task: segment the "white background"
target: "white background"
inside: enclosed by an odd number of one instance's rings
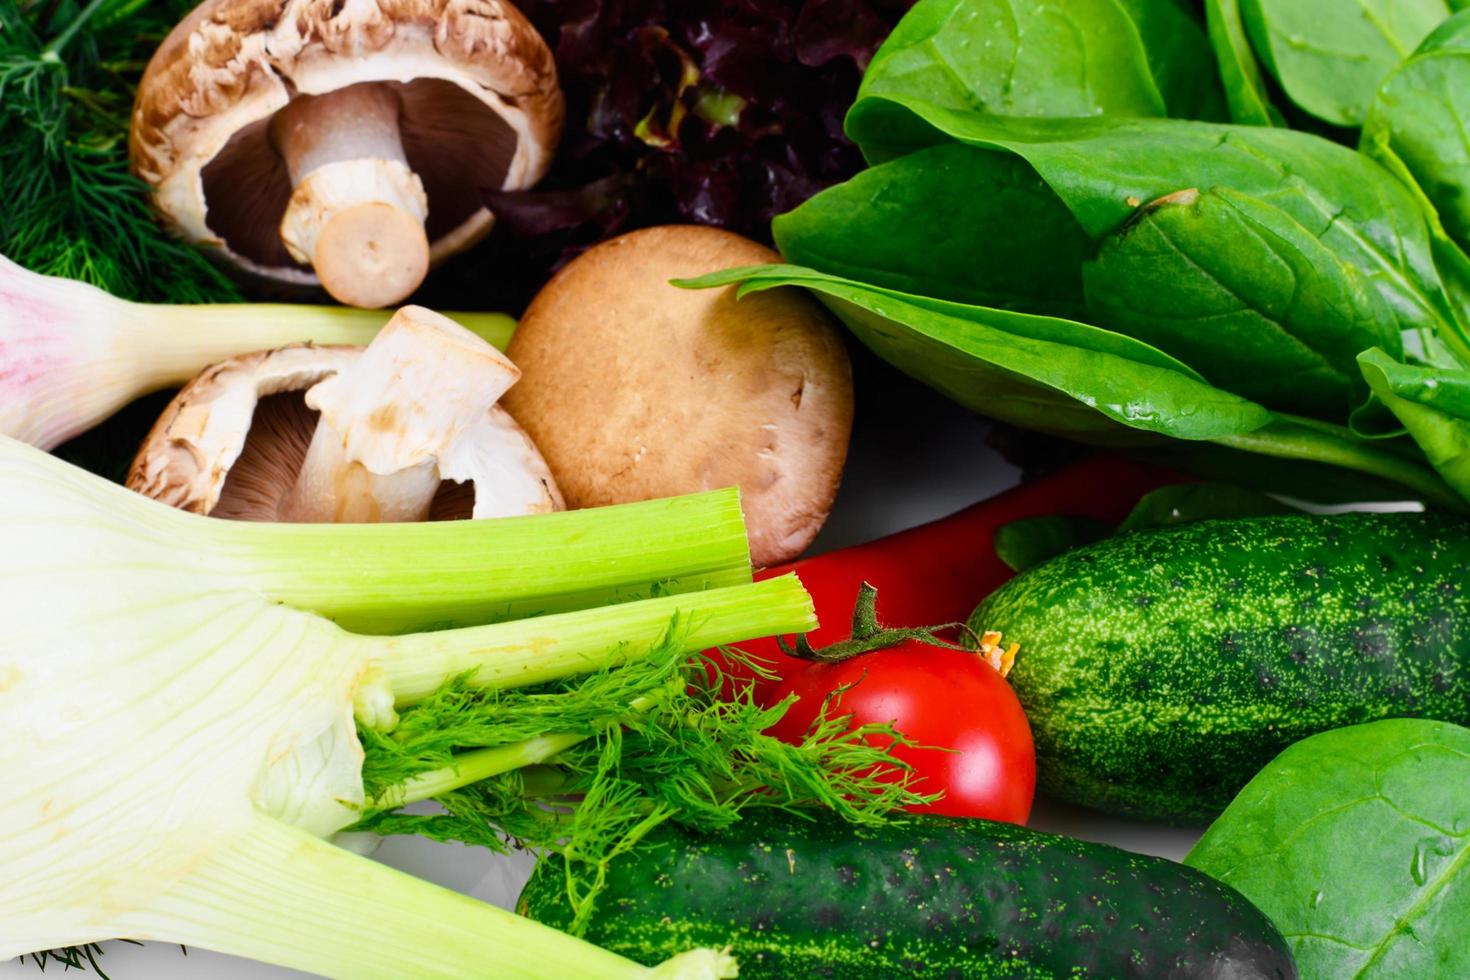
[[[945,515],[1015,484],[1019,473],[985,445],[988,424],[873,360],[863,352],[854,352],[859,398],[857,424],[847,473],[836,508],[815,549],[819,551],[867,540]],[[417,839],[391,839],[375,855],[394,866],[471,895],[511,907],[531,867],[525,855],[508,858]],[[102,965],[114,980],[182,980],[186,978],[253,980],[306,976],[298,973],[196,950],[183,955],[178,947],[155,943],[141,947],[107,942]],[[1111,818],[1038,800],[1031,826],[1177,859],[1190,847],[1200,831],[1160,827]],[[38,975],[34,964],[0,963],[0,979]],[[52,964],[45,975],[56,976],[61,968]]]

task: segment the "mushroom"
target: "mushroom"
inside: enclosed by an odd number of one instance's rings
[[[668,280],[781,260],[773,251],[725,230],[697,226],[667,226],[636,231],[600,244],[568,264],[535,297],[512,338],[508,353],[524,374],[504,403],[537,442],[572,507],[596,506],[740,485],[754,562],[766,566],[794,557],[807,547],[828,516],[845,462],[853,413],[852,375],[844,346],[825,311],[805,293],[786,287],[737,299],[734,287],[704,290],[678,289]]]
[[[183,509],[212,516],[257,521],[369,523],[492,517],[562,510],[563,504],[555,482],[532,441],[497,400],[520,377],[517,368],[499,351],[447,318],[418,306],[399,310],[368,347],[297,345],[235,357],[209,368],[179,392],[157,421],[132,465],[127,482],[131,489]]]
[[[522,189],[538,181],[551,162],[565,111],[551,53],[529,22],[511,4],[490,0],[206,0],[170,32],[151,60],[137,91],[129,146],[133,168],[153,188],[155,208],[182,236],[211,248],[224,262],[272,283],[322,287],[345,304],[368,307],[395,305],[415,290],[431,266],[486,235],[494,219],[481,201],[481,189]]]

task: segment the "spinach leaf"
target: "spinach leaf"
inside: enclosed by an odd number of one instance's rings
[[[1380,81],[1451,13],[1451,6],[1444,0],[1240,0],[1242,19],[1254,49],[1291,101],[1313,116],[1337,126],[1360,126]]]
[[[1204,381],[1193,369],[1167,354],[1132,338],[1080,322],[1057,317],[1029,314],[955,302],[864,283],[850,283],[873,295],[887,297],[907,307],[934,312],[946,317],[972,321],[1019,337],[1068,346],[1123,358],[1178,373],[1197,381]],[[725,283],[787,278],[793,281],[844,282],[840,277],[794,265],[768,265],[713,274]],[[686,283],[694,288],[715,284],[712,277],[703,277]]]
[[[1229,482],[1254,489],[1321,504],[1346,504],[1370,501],[1400,501],[1404,499],[1404,484],[1377,476],[1361,467],[1354,469],[1336,467],[1325,461],[1301,455],[1287,456],[1277,451],[1268,462],[1246,449],[1232,449],[1213,443],[1173,441],[1158,446],[1129,452],[1132,457],[1159,467],[1189,473],[1202,478]],[[1444,496],[1438,502],[1453,509],[1465,510],[1465,503],[1455,499],[1453,493],[1441,485]],[[1378,443],[1378,448],[1387,453],[1398,443]],[[1408,449],[1414,449],[1412,442],[1404,439]],[[1433,499],[1433,493],[1426,493],[1426,499]]]
[[[1182,120],[1102,118],[1074,120],[998,118],[948,110],[920,100],[860,100],[849,117],[849,131],[868,151],[870,140],[877,156],[888,158],[890,148],[908,152],[951,139],[1023,157],[1068,206],[1086,232],[1096,238],[1115,230],[1133,215],[1140,204],[1186,188],[1226,187],[1274,201],[1310,228],[1322,226],[1331,243],[1342,246],[1394,295],[1395,305],[1410,304],[1431,316],[1449,309],[1431,257],[1424,216],[1412,193],[1376,164],[1349,149],[1310,134],[1274,128],[1232,126]],[[911,116],[908,126],[899,125],[902,144],[891,143],[868,125]]]
[[[1470,371],[1402,364],[1376,348],[1362,353],[1358,359],[1364,376],[1379,403],[1391,411],[1420,447],[1429,462],[1449,485],[1466,497],[1470,497]]]
[[[1139,342],[1082,324],[989,308],[941,304],[810,270],[781,265],[726,271],[680,284],[705,287],[743,281],[741,293],[795,284],[811,290],[849,326],[859,339],[895,366],[974,410],[1028,428],[1104,445],[1138,445],[1153,442],[1152,434],[1188,439],[1208,439],[1248,433],[1267,424],[1273,416],[1263,407],[1208,385],[1186,367]]]
[[[916,96],[953,109],[1008,116],[1179,115],[1221,118],[1223,98],[1210,73],[1198,70],[1211,56],[1202,28],[1175,0],[922,0],[906,15],[875,56],[863,79],[862,93],[874,96]]]
[[[1419,204],[1431,235],[1431,249],[1451,306],[1452,318],[1440,325],[1439,332],[1421,329],[1403,334],[1405,350],[1422,363],[1450,367],[1470,364],[1470,254],[1447,231],[1434,204],[1419,184],[1418,179],[1391,146],[1388,132],[1378,132],[1364,139],[1361,150],[1399,180]]]
[[[1074,317],[1083,311],[1082,265],[1093,243],[1067,208],[1023,159],[950,143],[922,151],[863,172],[777,219],[773,227],[778,246],[789,261],[902,292],[943,297],[964,303]]]
[[[1450,235],[1462,245],[1470,243],[1470,142],[1465,135],[1470,129],[1470,9],[1448,19],[1426,39],[1416,52],[1382,80],[1363,123],[1362,146],[1367,153],[1382,157],[1377,147],[1390,147],[1433,203]]]
[[[1094,322],[1138,338],[1201,368],[1212,383],[1281,410],[1341,420],[1362,397],[1363,381],[1354,355],[1369,347],[1400,348],[1399,313],[1367,285],[1361,266],[1322,240],[1332,227],[1327,218],[1310,228],[1282,207],[1280,194],[1266,201],[1225,188],[1177,193],[1145,206],[1122,231],[1105,239],[1097,258],[1084,267],[1087,303]]]
[[[1046,515],[1016,520],[997,528],[994,538],[995,553],[1012,571],[1021,572],[1063,553],[1115,534],[1170,526],[1208,519],[1232,519],[1295,512],[1294,508],[1262,492],[1227,483],[1187,483],[1162,487],[1144,495],[1123,522],[1115,527],[1087,518],[1064,515]]]
[[[1164,486],[1146,494],[1117,528],[1117,533],[1174,526],[1209,519],[1235,519],[1295,512],[1299,510],[1263,492],[1228,483],[1205,482]]]
[[[996,555],[1008,567],[1019,574],[1065,552],[1104,539],[1114,531],[1107,523],[1087,518],[1062,515],[1043,515],[1009,522],[996,528],[993,541]]]
[[[1375,980],[1470,976],[1470,944],[1464,940],[1470,920],[1470,809],[1465,806],[1465,786],[1470,784],[1470,730],[1446,723],[1395,718],[1326,732],[1294,744],[1266,766],[1240,793],[1187,856],[1185,862],[1236,888],[1271,918],[1289,942],[1303,977],[1351,977]]]
[[[1278,410],[1342,421],[1364,386],[1353,358],[1369,346],[1400,354],[1403,331],[1457,331],[1451,301],[1436,270],[1425,213],[1412,193],[1361,154],[1303,133],[1170,120],[995,120],[918,103],[878,102],[931,120],[974,150],[941,143],[872,168],[853,180],[823,192],[773,223],[776,242],[788,260],[890,288],[965,302],[1080,318],[1142,339],[1207,372],[1213,383]],[[1098,247],[1096,261],[1082,262],[1083,302],[1078,304],[1079,260]]]
[[[1208,36],[1215,54],[1231,119],[1239,124],[1264,126],[1284,125],[1279,112],[1271,105],[1258,63],[1251,48],[1240,13],[1239,0],[1205,0],[1206,19]]]
[[[1421,320],[1440,321],[1454,316],[1432,256],[1429,231],[1419,200],[1390,174],[1361,154],[1318,137],[1290,130],[1161,119],[1020,120],[954,112],[914,100],[899,101],[861,100],[849,116],[849,129],[860,142],[874,138],[879,149],[894,147],[867,127],[881,120],[896,121],[908,151],[950,139],[1023,157],[1069,208],[1086,233],[1097,239],[1117,229],[1143,204],[1184,189],[1224,187],[1277,206],[1353,264],[1390,306],[1400,310],[1405,327]],[[916,221],[910,235],[923,234],[921,223]],[[867,104],[878,114],[857,113]]]
[[[1143,42],[1151,71],[1159,90],[1163,95],[1168,116],[1175,118],[1224,121],[1230,118],[1220,78],[1207,68],[1213,65],[1214,53],[1194,0],[1117,0],[1131,18]]]
[[[872,59],[860,91],[876,95],[899,94],[916,95],[956,109],[1017,116],[1165,115],[1165,104],[1151,72],[1146,49],[1132,20],[1116,0],[921,0],[905,16]]]
[[[741,293],[790,285],[811,289],[869,348],[895,366],[969,408],[1019,426],[1102,446],[1149,449],[1160,446],[1159,437],[1194,441],[1209,440],[1223,447],[1290,460],[1311,460],[1397,482],[1424,499],[1457,507],[1463,503],[1419,460],[1390,446],[1358,440],[1345,428],[1271,412],[1260,405],[1209,385],[1188,367],[1137,340],[1080,323],[906,295],[798,267],[777,265],[727,270],[676,284],[696,288],[742,283]]]

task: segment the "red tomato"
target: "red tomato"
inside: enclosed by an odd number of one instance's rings
[[[1014,692],[998,670],[974,653],[907,641],[894,647],[860,655],[839,663],[811,665],[785,678],[772,695],[772,704],[793,693],[800,698],[770,732],[785,741],[799,744],[829,693],[850,684],[828,707],[828,717],[850,716],[848,730],[867,724],[889,724],[917,744],[893,748],[892,755],[915,768],[914,791],[945,794],[939,801],[915,810],[945,815],[980,818],[1024,824],[1029,817],[1035,786],[1035,757],[1029,724]]]

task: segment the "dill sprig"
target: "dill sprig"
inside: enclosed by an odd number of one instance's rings
[[[87,281],[123,298],[167,302],[238,301],[237,289],[197,249],[167,234],[150,213],[146,186],[128,171],[127,139],[134,89],[150,55],[169,30],[195,5],[195,0],[29,0],[0,0],[0,173],[6,177],[6,198],[0,208],[0,253],[38,272]]]
[[[434,795],[444,812],[419,814],[389,806],[368,812],[354,829],[386,834],[414,834],[504,851],[515,845],[566,857],[568,900],[574,911],[573,933],[587,922],[612,860],[635,847],[657,826],[669,820],[709,830],[731,825],[750,807],[777,807],[807,819],[814,808],[830,808],[851,822],[871,825],[886,822],[904,806],[933,800],[912,791],[909,771],[884,746],[908,743],[888,726],[867,726],[848,732],[846,719],[819,718],[801,745],[788,744],[764,733],[787,711],[790,701],[764,708],[750,698],[722,701],[703,658],[677,655],[677,644],[667,643],[653,657],[575,680],[526,691],[477,692],[459,677],[407,712],[391,735],[363,730],[365,784],[370,798],[396,802],[395,789],[413,781],[453,775],[457,760],[476,750],[500,749],[513,759],[518,746],[540,747],[546,734],[566,735],[570,743],[547,761],[528,751],[525,765]]]
[[[82,945],[42,951],[24,955],[20,958],[23,962],[28,956],[43,973],[52,962],[60,964],[63,970],[86,970],[90,968],[100,980],[111,980],[97,960],[106,953],[104,948],[96,942]]]

